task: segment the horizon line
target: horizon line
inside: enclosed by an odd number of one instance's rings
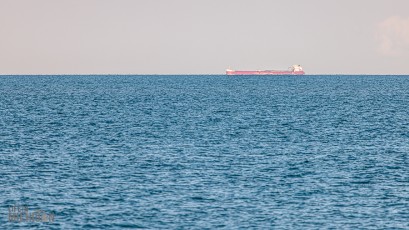
[[[200,76],[221,75],[225,75],[227,76],[228,75],[224,73],[198,74],[185,74],[187,73],[181,74],[151,74],[129,73],[124,74],[108,73],[81,73],[71,74],[67,73],[51,74],[45,73],[47,74],[0,74],[0,76],[96,76],[100,75],[111,76],[173,76],[177,75],[188,76]],[[338,73],[331,73],[333,74],[326,73],[322,73],[320,74],[311,74],[297,75],[297,77],[304,76],[317,76],[321,75],[330,76],[351,76],[355,75],[372,76],[409,76],[409,72],[408,74],[362,74],[356,73],[352,74]],[[292,75],[253,75],[249,74],[251,75],[241,75],[244,76],[294,76]]]

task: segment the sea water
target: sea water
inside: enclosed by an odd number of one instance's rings
[[[230,77],[222,75],[196,76],[0,76],[0,229],[26,228],[55,229],[105,228],[194,229],[277,228],[281,229],[362,228],[409,228],[409,76],[242,76]],[[9,219],[12,206],[26,206],[32,214],[36,209],[55,216],[52,222]]]

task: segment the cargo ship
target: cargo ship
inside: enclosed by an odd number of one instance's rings
[[[289,67],[288,70],[238,70],[226,69],[226,74],[229,75],[304,75],[305,73],[300,65],[293,65]]]

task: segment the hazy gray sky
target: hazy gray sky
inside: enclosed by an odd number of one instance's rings
[[[301,64],[308,74],[409,74],[409,0],[0,0],[0,74],[90,74],[94,73],[123,74],[200,74],[223,73],[228,66],[234,69],[284,69],[293,64]]]

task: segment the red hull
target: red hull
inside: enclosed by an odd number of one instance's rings
[[[249,71],[231,70],[227,70],[226,73],[228,75],[303,75],[306,73],[303,71],[277,71],[273,70],[255,71]]]

